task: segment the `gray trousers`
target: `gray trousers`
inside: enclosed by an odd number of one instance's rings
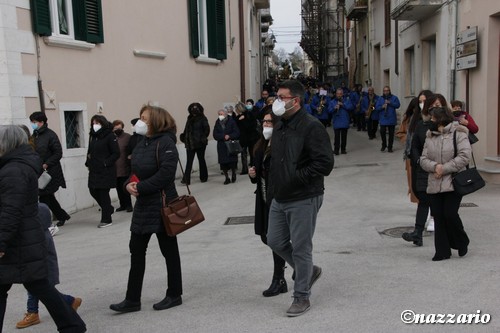
[[[283,203],[279,203],[274,200],[272,201],[269,214],[269,223],[267,236],[268,244],[272,250],[282,257],[295,270],[294,297],[303,298],[309,298],[310,294],[309,284],[312,276],[313,266],[312,253],[313,247],[312,240],[315,229],[317,214],[322,204],[323,198],[323,194],[312,198],[296,201]]]

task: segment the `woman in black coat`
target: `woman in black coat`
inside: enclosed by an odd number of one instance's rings
[[[238,159],[238,155],[230,155],[225,142],[229,140],[235,140],[239,138],[240,134],[237,124],[233,119],[234,118],[229,116],[225,110],[218,110],[219,118],[216,122],[214,127],[213,136],[217,143],[218,162],[225,176],[224,185],[229,184],[232,180],[233,184],[236,180],[236,170]],[[232,172],[232,177],[230,181],[228,173],[230,169]]]
[[[180,136],[181,142],[185,143],[187,159],[184,176],[181,183],[190,185],[190,180],[192,167],[195,154],[197,156],[199,164],[199,176],[201,182],[206,182],[208,178],[208,174],[207,165],[205,159],[205,152],[208,141],[208,137],[210,133],[210,128],[208,120],[204,114],[204,107],[199,103],[191,103],[188,107],[189,116],[188,116],[184,131]]]
[[[115,188],[116,184],[116,174],[115,161],[120,157],[120,152],[116,137],[112,131],[112,126],[103,115],[94,115],[91,119],[91,126],[89,146],[85,166],[87,166],[89,171],[88,185],[90,194],[97,202],[101,209],[101,220],[97,228],[104,228],[112,225],[112,220],[111,216],[114,212],[114,208],[111,204],[110,194],[109,193],[111,188]]]
[[[38,156],[28,144],[28,138],[26,134],[20,127],[13,125],[1,125],[0,130],[0,332],[2,327],[7,301],[7,294],[13,283],[22,283],[29,292],[39,298],[46,307],[56,324],[59,332],[86,332],[85,324],[72,308],[66,303],[61,295],[48,280],[47,261],[47,245],[42,227],[38,217],[38,178],[42,171],[41,163]]]
[[[166,261],[168,280],[168,285],[165,298],[152,306],[156,310],[167,309],[182,304],[182,280],[180,259],[177,238],[168,236],[165,231],[161,217],[162,197],[164,191],[167,202],[177,197],[175,185],[175,177],[178,160],[178,154],[175,135],[176,129],[175,121],[167,111],[161,108],[147,105],[142,108],[140,113],[141,118],[136,125],[137,134],[145,135],[144,139],[138,143],[132,154],[131,167],[132,176],[126,184],[126,188],[129,193],[137,198],[134,208],[130,230],[131,234],[129,245],[131,256],[131,263],[125,300],[119,303],[109,305],[111,309],[118,312],[132,312],[141,310],[141,295],[146,259],[146,252],[151,235],[156,234],[161,252]]]
[[[248,174],[248,160],[247,156],[250,155],[250,165],[254,166],[254,162],[253,149],[255,144],[259,139],[259,133],[257,129],[257,121],[251,110],[252,110],[253,106],[251,100],[247,100],[247,105],[239,104],[235,107],[239,114],[235,117],[240,133],[240,144],[242,148],[241,159],[242,165],[241,174]]]
[[[255,207],[255,233],[261,236],[262,242],[267,245],[267,241],[268,219],[270,206],[272,199],[272,192],[268,187],[268,181],[271,159],[270,150],[272,130],[274,125],[279,119],[268,109],[263,118],[263,135],[255,145],[254,154],[255,165],[249,169],[249,176],[252,183],[257,183]],[[271,285],[267,290],[263,291],[263,296],[268,297],[275,296],[288,291],[286,281],[284,277],[285,260],[273,251],[274,271]]]
[[[43,169],[47,171],[52,178],[48,184],[43,190],[39,190],[39,201],[46,204],[55,216],[58,221],[56,226],[63,226],[66,221],[70,219],[70,215],[61,207],[54,194],[61,187],[66,189],[66,185],[60,161],[62,157],[62,147],[59,138],[55,132],[48,128],[46,115],[41,112],[33,112],[29,118],[32,124],[33,132],[33,137],[35,148],[41,159]]]

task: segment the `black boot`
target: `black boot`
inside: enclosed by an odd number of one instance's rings
[[[226,185],[230,183],[231,182],[229,178],[228,173],[227,171],[223,171],[223,173],[225,177],[224,185]]]
[[[232,169],[232,174],[231,181],[233,184],[236,180],[236,170],[234,169]]]
[[[270,286],[267,290],[263,291],[263,296],[266,297],[270,297],[279,295],[281,293],[286,293],[288,290],[286,281],[283,277],[281,278],[274,278],[274,276],[272,282]]]
[[[416,246],[422,246],[423,244],[422,234],[422,230],[417,230],[415,229],[414,231],[410,233],[406,233],[406,232],[402,234],[402,238],[407,241],[409,242],[413,242]]]

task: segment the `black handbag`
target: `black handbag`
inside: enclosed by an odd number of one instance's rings
[[[227,150],[229,155],[237,155],[243,151],[243,150],[240,144],[239,140],[227,140],[229,141],[225,141],[225,146],[226,144]]]
[[[474,165],[473,167],[466,166],[466,169],[462,171],[457,173],[453,176],[452,180],[454,191],[463,196],[474,192],[480,189],[485,186],[485,182],[482,178],[477,170],[475,160],[472,152],[472,157]],[[457,155],[456,130],[453,135],[454,153],[454,157],[458,156]]]

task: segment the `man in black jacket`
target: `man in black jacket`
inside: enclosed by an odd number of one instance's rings
[[[295,80],[290,80],[283,83],[279,86],[278,97],[273,106],[273,112],[283,118],[274,130],[271,148],[271,180],[270,189],[274,196],[269,212],[268,244],[272,249],[288,262],[295,272],[294,301],[287,311],[287,315],[292,317],[301,315],[310,308],[309,300],[311,287],[321,274],[321,268],[313,265],[312,256],[312,239],[315,228],[317,214],[322,204],[324,189],[324,176],[328,176],[333,168],[334,160],[330,139],[324,126],[316,119],[307,113],[303,106],[304,88],[300,82]]]

